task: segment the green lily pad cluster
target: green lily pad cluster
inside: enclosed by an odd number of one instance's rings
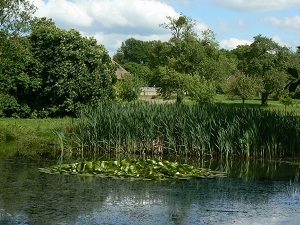
[[[41,173],[42,172],[54,174],[58,173],[62,174],[81,175],[90,175],[103,177],[122,178],[135,178],[151,180],[179,179],[202,178],[208,178],[225,177],[225,173],[203,168],[198,168],[194,166],[186,164],[181,164],[177,162],[161,161],[156,159],[138,160],[126,159],[118,161],[86,161],[77,163],[67,164],[45,168],[40,168]]]

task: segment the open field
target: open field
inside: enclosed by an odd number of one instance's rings
[[[261,99],[259,98],[253,98],[255,99],[246,100],[245,103],[244,107],[253,108],[260,108],[268,110],[274,110],[292,113],[294,113],[300,116],[300,101],[299,99],[295,99],[293,100],[294,104],[292,106],[288,106],[286,107],[277,100],[270,98],[268,102],[268,106],[261,106]],[[228,106],[238,106],[242,107],[243,106],[242,101],[240,98],[223,95],[217,95],[215,104],[219,105]],[[153,99],[153,96],[142,96],[139,100],[146,101],[156,103],[170,103],[175,102],[175,99],[165,100],[161,97],[156,95]],[[196,103],[188,98],[187,96],[184,100],[185,105],[186,104],[193,104]]]

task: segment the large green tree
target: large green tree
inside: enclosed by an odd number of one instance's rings
[[[35,71],[33,71],[33,77],[41,79],[41,86],[42,90],[38,96],[39,108],[47,108],[51,110],[51,114],[56,115],[74,113],[78,106],[100,99],[110,99],[115,97],[113,86],[116,80],[115,69],[107,52],[103,45],[98,45],[96,40],[93,38],[82,37],[78,31],[72,29],[68,31],[59,28],[50,20],[42,19],[33,24],[32,33],[29,38],[32,48],[32,54],[36,60]]]
[[[298,46],[297,49],[297,51],[293,54],[292,59],[288,69],[288,73],[289,75],[288,80],[288,84],[286,85],[286,89],[296,98],[300,98],[300,46]]]
[[[134,38],[130,38],[122,42],[121,46],[117,51],[117,53],[113,56],[114,60],[121,64],[128,62],[134,62],[140,64],[146,64],[148,61],[148,54],[149,50],[151,47],[151,43],[147,41],[144,41],[138,40]]]
[[[172,35],[168,43],[169,47],[164,49],[168,50],[166,59],[163,66],[171,68],[168,71],[176,70],[176,73],[162,73],[158,74],[163,82],[163,86],[160,82],[157,86],[161,87],[160,92],[164,94],[167,93],[177,93],[177,102],[181,102],[184,96],[184,93],[191,93],[195,91],[195,85],[190,85],[188,83],[193,81],[196,85],[201,80],[205,83],[207,81],[211,83],[210,87],[216,87],[220,90],[229,75],[235,70],[236,66],[233,60],[227,57],[223,52],[219,50],[219,46],[216,40],[214,32],[210,30],[203,31],[201,37],[194,31],[195,23],[191,18],[182,15],[178,18],[167,17],[169,21],[161,25],[163,27],[170,30]],[[180,81],[180,85],[174,85],[174,80],[178,81],[178,77]],[[172,92],[163,90],[166,88],[174,90]],[[165,80],[170,80],[169,87],[168,86]],[[174,79],[170,79],[171,74],[175,75]],[[203,86],[199,86],[199,89],[204,88]],[[166,74],[168,74],[167,79],[165,79]],[[209,88],[209,90],[214,90],[214,88]],[[181,82],[184,78],[185,82]],[[187,90],[192,87],[192,90]],[[206,93],[205,91],[201,93]]]
[[[147,86],[151,85],[152,76],[152,72],[149,67],[149,53],[152,47],[152,41],[144,41],[138,40],[134,38],[130,38],[122,42],[121,47],[117,51],[117,52],[113,57],[114,61],[118,62],[124,68],[134,76],[135,76]]]
[[[36,9],[32,2],[27,0],[1,0],[0,3],[0,32],[1,36],[0,37],[3,35],[7,37],[14,36],[18,36],[22,34],[27,33],[30,29],[30,23],[33,17],[33,15]]]
[[[30,43],[26,37],[19,37],[10,37],[5,46],[10,50],[5,52],[4,56],[0,62],[1,69],[0,76],[0,114],[7,117],[13,116],[24,117],[29,116],[30,112],[30,108],[26,102],[31,100],[26,98],[29,93],[39,87],[39,81],[33,78],[26,72],[26,68],[30,66],[35,60],[32,56],[30,49]]]
[[[253,97],[258,93],[263,91],[263,84],[261,80],[257,78],[253,77],[246,76],[245,74],[239,71],[238,71],[229,79],[228,84],[227,94],[228,93],[232,95],[242,97],[243,106],[245,102],[245,100],[249,99]]]
[[[93,101],[108,99],[113,99],[115,95],[113,86],[116,80],[115,69],[107,52],[103,45],[98,45],[96,40],[93,38],[82,37],[78,31],[72,29],[68,31],[59,28],[48,18],[37,19],[32,24],[32,32],[28,37],[24,37],[24,56],[18,58],[18,64],[12,64],[12,66],[7,66],[0,80],[4,91],[16,99],[17,103],[24,107],[29,108],[31,114],[35,113],[39,116],[57,116],[74,115],[78,108]]]
[[[29,48],[29,44],[27,40],[24,36],[30,32],[30,23],[32,20],[36,8],[31,1],[23,0],[1,0],[0,3],[0,114],[4,116],[7,115],[17,115],[26,116],[30,110],[28,106],[20,104],[14,96],[9,93],[16,90],[17,83],[26,83],[28,78],[25,72],[24,74],[24,69],[32,59]],[[16,74],[19,74],[18,79],[16,79]],[[7,90],[10,85],[10,91]]]
[[[279,92],[284,89],[287,83],[287,69],[289,60],[291,56],[291,51],[289,48],[281,46],[270,38],[264,37],[260,35],[254,37],[253,43],[248,46],[242,46],[233,51],[238,53],[236,54],[240,60],[239,63],[239,69],[247,75],[247,76],[259,78],[263,81],[263,90],[261,94],[262,98],[261,100],[262,105],[267,105],[269,95],[273,93]]]

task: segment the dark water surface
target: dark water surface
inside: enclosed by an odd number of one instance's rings
[[[89,178],[61,175],[52,175],[39,172],[37,168],[52,165],[53,162],[32,161],[19,159],[12,160],[0,160],[0,225],[12,225],[16,224],[29,225],[118,224],[204,224],[296,224],[300,224],[300,197],[299,166],[282,163],[231,163],[218,166],[223,170],[228,172],[229,178],[191,180],[185,181],[162,182],[137,180],[135,181],[104,178]]]

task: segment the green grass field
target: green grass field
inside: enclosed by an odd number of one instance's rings
[[[24,156],[33,156],[41,154],[57,148],[58,138],[54,131],[67,130],[71,123],[71,118],[51,119],[26,119],[4,118],[0,118],[0,157],[12,157],[17,155]]]
[[[275,110],[284,112],[295,113],[295,114],[300,116],[300,100],[298,99],[294,99],[293,102],[294,104],[291,106],[287,106],[285,109],[285,106],[277,100],[272,99],[274,98],[269,98],[268,102],[268,106],[261,106],[261,99],[259,98],[253,98],[255,99],[250,99],[245,101],[245,103],[244,107],[255,108],[260,108],[268,110]],[[242,99],[237,97],[234,97],[226,95],[217,95],[216,98],[215,104],[217,104],[227,106],[234,106],[243,107]],[[184,103],[189,104],[194,104],[195,102],[189,99],[191,98],[187,97],[184,99]],[[163,98],[160,96],[155,96],[154,99],[163,101]],[[152,99],[153,97],[154,96],[142,96],[145,100],[145,98]],[[174,98],[171,99],[175,99],[175,96]]]
[[[300,116],[300,100],[298,99],[294,99],[293,102],[294,104],[291,106],[287,106],[285,109],[285,106],[277,100],[272,99],[271,97],[268,101],[268,106],[261,106],[261,99],[259,98],[253,98],[255,99],[246,100],[245,103],[245,107],[256,108],[260,108],[270,110],[278,110],[280,111],[294,113]],[[216,104],[231,105],[239,106],[243,106],[242,101],[240,98],[222,95],[217,95]]]

